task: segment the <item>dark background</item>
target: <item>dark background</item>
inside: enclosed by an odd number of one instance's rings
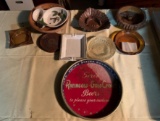
[[[98,0],[66,0],[68,3],[69,4],[68,9],[85,9],[89,7],[98,8],[103,8],[101,9],[105,8],[112,9],[119,8],[126,5],[131,5],[139,7],[160,7],[160,0],[105,0],[105,2],[103,6],[98,6]],[[33,0],[34,5],[36,6],[40,4],[49,2],[52,3],[58,3],[58,0]],[[6,0],[0,0],[0,10],[9,10],[9,9],[5,1]]]

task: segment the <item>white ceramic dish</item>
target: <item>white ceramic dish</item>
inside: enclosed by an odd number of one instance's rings
[[[58,27],[62,25],[67,21],[69,14],[69,13],[65,8],[59,7],[53,7],[49,9],[44,12],[43,17],[43,21],[46,25],[46,26],[54,28]]]

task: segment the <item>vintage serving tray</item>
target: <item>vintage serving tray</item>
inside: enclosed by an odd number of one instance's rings
[[[93,118],[93,119],[97,118],[101,118],[110,114],[116,109],[120,102],[122,97],[122,86],[121,81],[117,73],[107,64],[101,61],[97,60],[96,60],[84,59],[86,60],[81,60],[76,62],[70,67],[68,69],[65,73],[62,80],[61,86],[62,96],[67,106],[72,112],[74,114],[82,118]]]

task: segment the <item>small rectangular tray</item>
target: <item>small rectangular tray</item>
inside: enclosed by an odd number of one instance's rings
[[[62,36],[62,40],[60,52],[60,59],[63,60],[68,60],[73,61],[78,60],[84,58],[86,58],[86,35],[84,34],[65,34],[63,35]]]

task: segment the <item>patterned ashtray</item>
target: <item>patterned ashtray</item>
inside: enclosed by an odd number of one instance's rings
[[[29,22],[31,26],[31,27],[40,32],[45,33],[53,33],[61,31],[61,29],[63,29],[67,22],[69,18],[70,14],[64,7],[58,4],[52,3],[43,3],[45,4],[41,4],[32,9],[29,16]]]
[[[13,48],[26,45],[31,44],[33,44],[33,41],[31,36],[31,32],[26,28],[22,28],[18,29],[9,31],[10,40],[10,44],[9,47],[12,48]]]
[[[118,25],[119,26],[124,29],[127,30],[136,30],[142,28],[146,23],[146,17],[145,12],[141,9],[137,7],[133,6],[123,6],[125,7],[121,7],[118,11],[116,15],[116,17]]]
[[[61,87],[61,92],[65,103],[70,111],[76,116],[86,119],[95,119],[104,117],[109,115],[114,112],[117,108],[121,100],[122,96],[122,86],[121,81],[117,73],[106,63],[98,60],[94,60],[86,59],[87,60],[82,60],[78,61],[71,65],[65,73],[62,80]]]
[[[40,37],[38,40],[38,43],[37,43],[40,48],[41,49],[47,52],[51,52],[49,53],[55,52],[60,49],[60,34],[54,33],[46,33],[48,34],[44,34],[41,36]]]
[[[91,59],[106,60],[112,57],[114,54],[116,50],[115,44],[114,43],[111,39],[104,36],[96,36],[92,38],[88,41],[87,46],[87,57]]]
[[[109,28],[110,27],[110,23],[108,18],[106,14],[100,11],[93,8],[90,8],[86,9],[86,11],[80,16],[79,21],[79,26],[86,31],[96,31]]]
[[[117,49],[121,52],[125,54],[132,55],[138,54],[138,53],[142,52],[145,46],[145,43],[142,36],[138,33],[134,31],[125,31],[121,30],[123,31],[117,31],[111,34],[110,38],[114,41],[115,44]]]

